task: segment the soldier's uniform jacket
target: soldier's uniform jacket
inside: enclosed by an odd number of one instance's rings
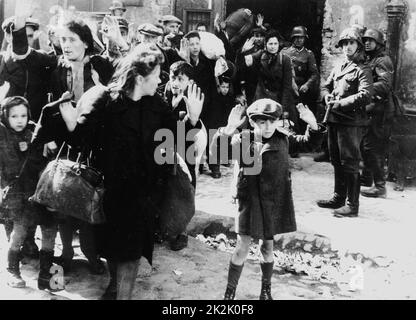
[[[304,47],[300,50],[292,46],[288,48],[282,49],[282,53],[283,53],[290,57],[295,73],[295,80],[296,84],[299,88],[303,85],[306,84],[308,88],[308,91],[316,90],[316,86],[319,78],[319,74],[317,66],[315,57],[312,51]]]
[[[392,116],[394,112],[394,105],[392,102],[392,88],[394,68],[392,61],[381,49],[372,55],[367,57],[367,66],[371,69],[373,80],[374,95],[371,104],[366,107],[370,115],[380,115],[383,117],[388,118]]]
[[[340,107],[330,112],[328,119],[328,123],[335,123],[350,126],[366,126],[368,123],[368,119],[365,106],[370,103],[373,95],[373,83],[370,69],[365,65],[356,63],[352,61],[344,61],[335,67],[330,74],[323,86],[322,97],[328,94],[333,94],[334,99],[339,101]]]

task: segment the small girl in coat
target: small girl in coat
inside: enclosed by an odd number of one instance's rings
[[[246,120],[244,114],[247,113],[251,125],[255,130],[251,132],[245,131],[232,137],[231,144],[233,148],[233,158],[237,159],[240,167],[237,185],[238,211],[239,213],[237,227],[238,238],[237,245],[230,262],[227,288],[224,297],[225,301],[234,299],[239,278],[249,251],[251,239],[261,240],[262,259],[261,263],[262,277],[262,286],[259,300],[272,300],[271,291],[271,279],[273,268],[273,235],[296,231],[296,226],[292,194],[288,155],[289,143],[304,144],[308,143],[315,144],[319,143],[322,129],[317,123],[313,113],[305,106],[301,104],[297,106],[301,119],[309,125],[304,135],[296,135],[283,127],[279,119],[282,114],[282,105],[270,99],[261,99],[254,102],[247,110],[241,106],[234,107],[229,116],[227,126],[219,129],[216,136],[232,136],[240,125]]]
[[[37,181],[37,176],[31,177],[27,174],[21,174],[23,167],[26,162],[27,152],[32,137],[32,133],[28,126],[30,115],[28,102],[24,97],[15,96],[5,99],[1,106],[0,139],[0,186],[3,190],[7,190],[7,196],[5,201],[2,205],[1,213],[5,216],[6,220],[11,220],[13,223],[13,231],[11,236],[10,247],[8,253],[8,267],[7,269],[9,274],[8,285],[12,287],[20,288],[25,287],[25,281],[21,278],[19,264],[20,249],[25,239],[29,227],[35,225],[36,221],[36,208],[28,200],[33,193],[35,189]]]

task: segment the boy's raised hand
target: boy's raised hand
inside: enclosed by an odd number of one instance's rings
[[[246,115],[245,117],[246,110],[245,106],[237,105],[231,111],[228,118],[227,126],[224,130],[225,135],[232,135],[238,127],[240,127],[246,120]]]
[[[312,130],[318,130],[318,127],[316,119],[314,115],[310,109],[305,105],[301,103],[299,103],[296,107],[299,113],[300,118],[309,125]]]
[[[183,96],[183,98],[187,106],[187,110],[188,116],[192,124],[194,125],[198,122],[200,114],[201,114],[205,97],[200,88],[195,84],[191,84],[188,90],[188,95],[187,97]]]

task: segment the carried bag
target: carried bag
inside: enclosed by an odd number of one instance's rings
[[[80,162],[81,152],[76,162],[65,159],[58,159],[61,153],[65,144],[64,142],[55,160],[51,161],[42,173],[38,182],[35,193],[31,198],[32,201],[47,207],[51,211],[74,217],[92,224],[100,224],[105,222],[105,218],[103,210],[104,182],[104,177],[99,171],[91,167]]]
[[[180,158],[179,154],[175,154],[175,162],[172,175],[171,173],[166,181],[165,190],[165,196],[161,207],[160,226],[162,233],[172,236],[176,236],[186,231],[187,226],[195,213],[195,190],[191,182],[191,176],[184,161]]]

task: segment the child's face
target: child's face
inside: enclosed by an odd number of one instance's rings
[[[186,75],[182,74],[174,75],[172,71],[170,74],[170,81],[172,93],[175,95],[182,94],[184,93],[191,82],[190,78]]]
[[[220,84],[220,93],[225,96],[226,95],[228,94],[230,88],[230,84],[228,83],[223,82],[223,83]]]
[[[23,131],[26,127],[28,123],[28,112],[27,108],[23,105],[18,105],[13,107],[9,110],[9,114],[8,121],[10,126],[14,131],[19,132]]]
[[[269,138],[273,135],[277,128],[278,122],[277,120],[267,119],[257,119],[255,120],[256,121],[250,120],[250,122],[254,128],[256,134],[260,135],[264,138]]]

